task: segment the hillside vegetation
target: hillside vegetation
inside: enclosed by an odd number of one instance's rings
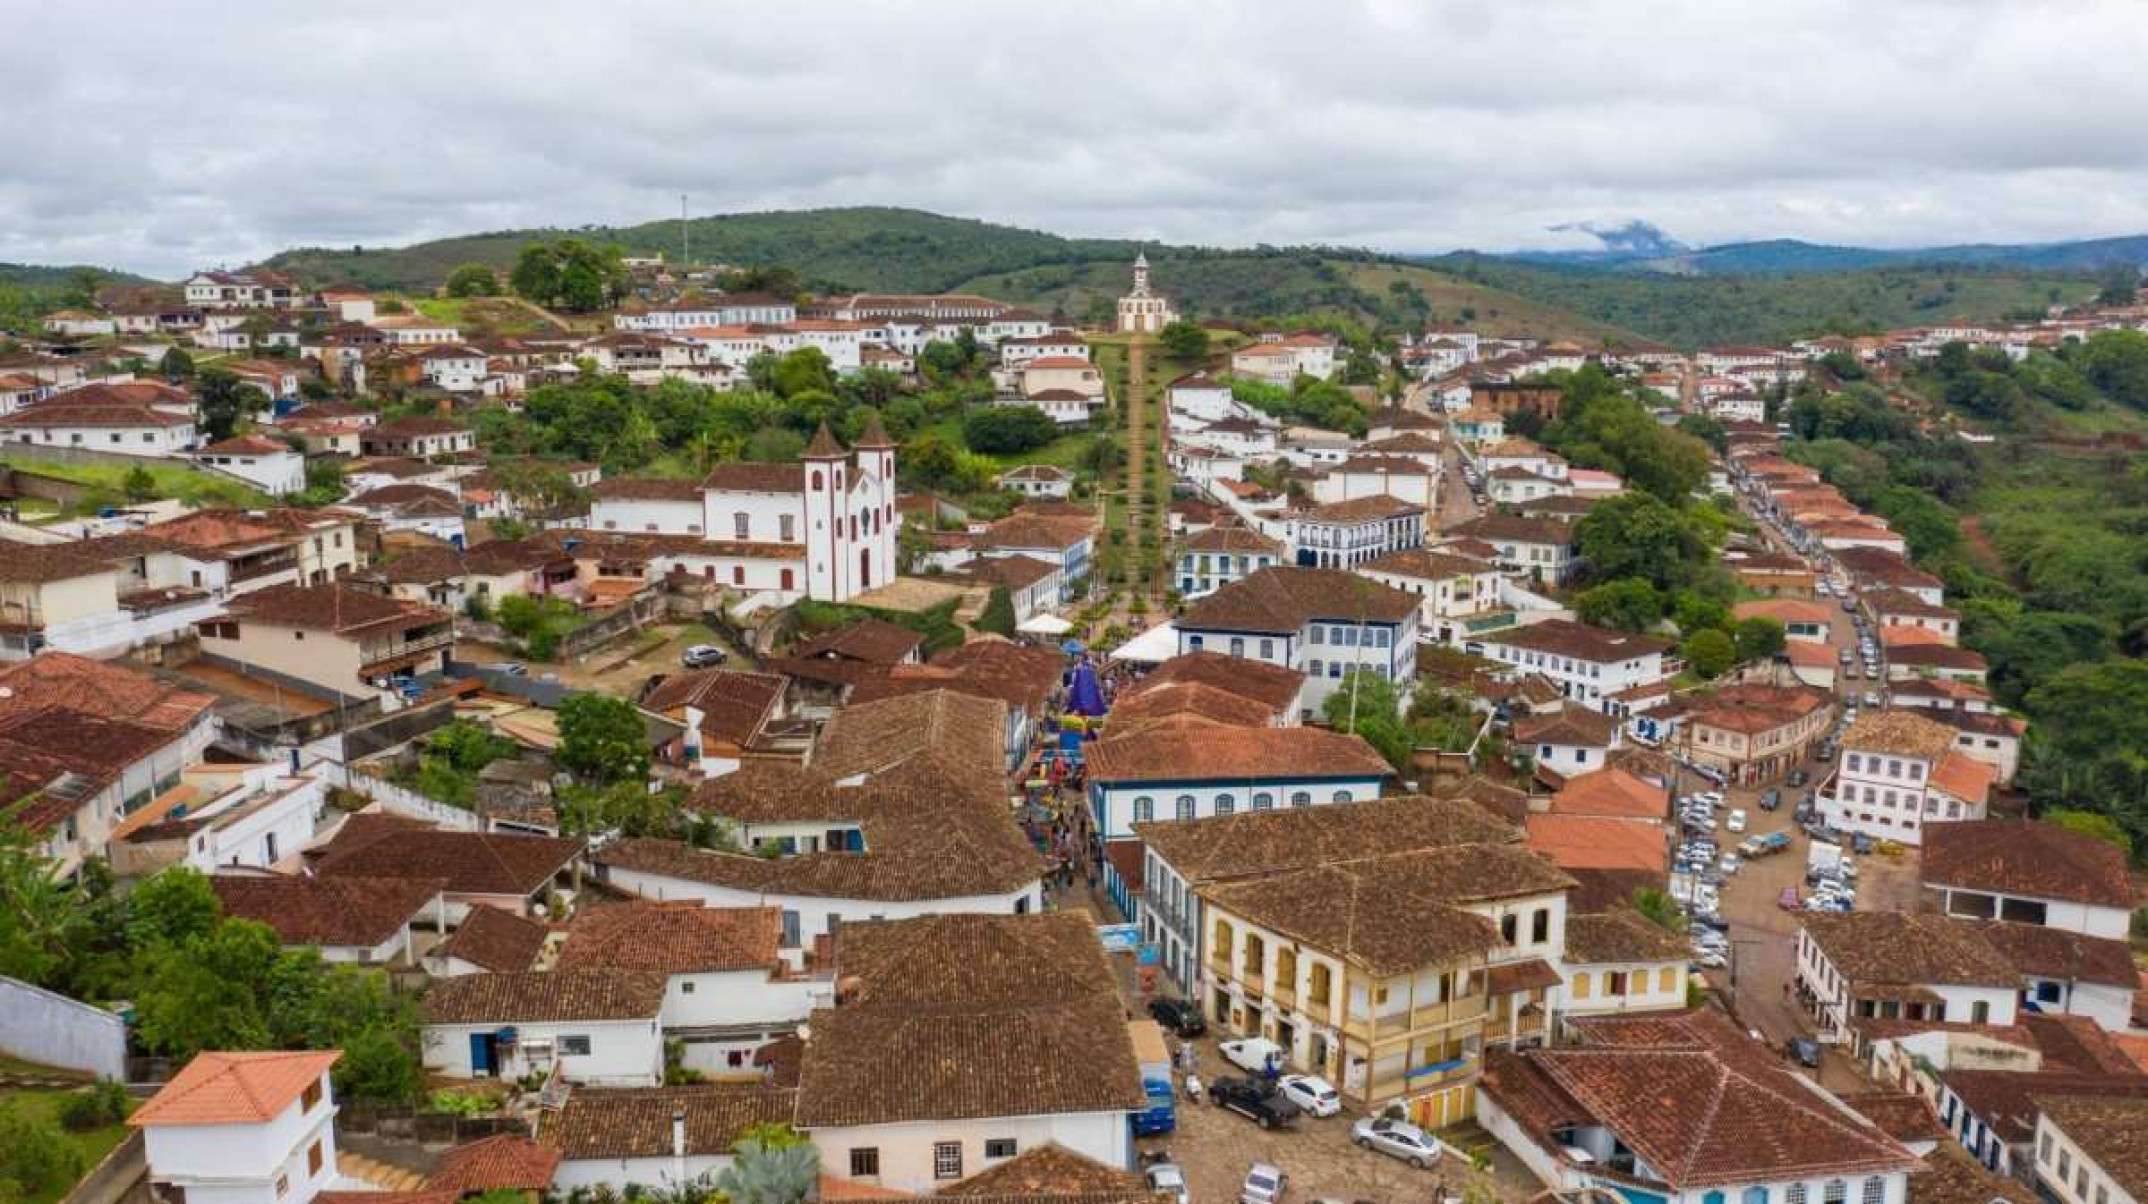
[[[1585,319],[1636,331],[1679,347],[1746,342],[1775,344],[1823,333],[1869,333],[1891,328],[1935,324],[1947,319],[1994,320],[2011,315],[2040,315],[2048,305],[2089,301],[2099,289],[2093,280],[2066,273],[1951,266],[1908,266],[1820,273],[1687,276],[1522,263],[1491,256],[1467,254],[1438,257],[1426,262],[1464,280],[1494,287]]]

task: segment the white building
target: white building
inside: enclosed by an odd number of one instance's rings
[[[2069,1094],[2039,1098],[2034,1133],[2034,1180],[2042,1198],[2055,1199],[2061,1204],[2137,1204],[2148,1196],[2148,1178],[2144,1178],[2139,1157],[2143,1140],[2148,1138],[2148,1100],[2118,1095]]]
[[[334,1119],[337,1112],[329,1071],[341,1055],[339,1050],[283,1052],[206,1052],[198,1055],[127,1119],[128,1124],[142,1132],[149,1190],[154,1200],[208,1204],[307,1204],[338,1180]]]
[[[1850,1042],[1854,1021],[1861,1019],[1934,1021],[1944,1023],[2007,1026],[2015,1024],[2021,981],[2016,966],[1981,936],[1975,925],[1941,916],[1881,911],[1806,914],[1796,945],[1796,982],[1799,998],[1814,1017],[1824,1040]]]
[[[426,1071],[446,1077],[518,1079],[532,1073],[558,1073],[571,1083],[603,1087],[651,1087],[663,1082],[664,1052],[660,1018],[670,981],[661,972],[555,971],[550,972],[475,974],[435,981],[421,1003],[421,1056]]]
[[[633,1187],[659,1192],[712,1187],[715,1178],[734,1163],[734,1146],[752,1125],[789,1124],[794,1118],[796,1089],[735,1082],[652,1088],[575,1090],[546,1128],[562,1153],[550,1186],[563,1193],[605,1184],[622,1193]]]
[[[1284,563],[1283,545],[1247,527],[1234,525],[1214,525],[1194,534],[1181,544],[1178,554],[1177,588],[1183,598],[1198,598],[1261,570]]]
[[[1866,712],[1843,734],[1838,771],[1833,781],[1823,786],[1817,798],[1818,812],[1829,824],[1842,830],[1911,845],[1921,844],[1927,824],[1983,819],[1994,774],[1991,766],[1954,750],[1955,730],[1908,708]]]
[[[773,464],[736,462],[716,465],[700,483],[613,478],[599,484],[589,522],[594,529],[696,537],[707,557],[735,565],[736,585],[839,602],[894,579],[899,517],[895,509],[895,445],[876,420],[863,432],[856,447],[845,453],[823,425],[799,463]]]
[[[1665,678],[1664,657],[1673,648],[1669,640],[1653,636],[1593,627],[1573,620],[1553,619],[1484,636],[1463,646],[1512,668],[1516,675],[1540,674],[1557,683],[1565,697],[1616,715],[1621,709],[1615,696],[1634,687],[1652,686]]]
[[[1617,907],[1606,913],[1567,915],[1562,963],[1565,982],[1558,1010],[1568,1017],[1678,1011],[1688,1007],[1690,947],[1680,935],[1626,907]]]
[[[1375,799],[1393,768],[1362,738],[1307,726],[1278,728],[1215,725],[1191,727],[1160,726],[1110,736],[1086,746],[1089,802],[1096,833],[1107,842],[1131,838],[1137,825],[1166,821],[1188,821],[1238,812],[1359,802]]]
[[[1341,570],[1279,566],[1259,571],[1214,591],[1191,606],[1175,624],[1178,654],[1202,651],[1219,652],[1298,670],[1308,678],[1302,701],[1307,714],[1318,714],[1326,698],[1341,686],[1346,669],[1360,668],[1387,678],[1406,693],[1415,676],[1418,615],[1417,597]]]
[[[245,479],[264,492],[278,497],[305,490],[305,456],[281,441],[258,434],[247,434],[209,444],[194,453],[198,462]]]
[[[1398,551],[1423,546],[1425,513],[1424,507],[1383,492],[1325,504],[1291,514],[1288,525],[1292,558],[1298,566],[1340,569],[1352,569]]]
[[[197,438],[194,420],[148,406],[61,404],[46,402],[0,418],[0,442],[92,449],[149,457],[177,456],[193,446]]]

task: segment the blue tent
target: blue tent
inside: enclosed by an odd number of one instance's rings
[[[1071,713],[1088,716],[1102,716],[1107,710],[1093,665],[1085,660],[1075,667],[1069,689],[1067,710]]]

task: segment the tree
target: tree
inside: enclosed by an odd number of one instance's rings
[[[1719,629],[1708,628],[1694,633],[1685,640],[1681,650],[1689,668],[1703,679],[1714,679],[1730,668],[1736,661],[1736,647],[1731,637]]]
[[[1756,616],[1737,621],[1733,634],[1737,660],[1742,663],[1755,661],[1774,656],[1782,652],[1786,644],[1786,633],[1783,623],[1770,618]]]
[[[992,633],[1011,638],[1015,632],[1016,618],[1009,592],[1005,586],[994,586],[990,592],[986,606],[972,625],[975,631]]]
[[[226,370],[213,367],[200,372],[196,384],[204,431],[208,440],[213,442],[231,437],[242,420],[261,410],[266,399],[259,390],[241,382],[237,376]]]
[[[33,1195],[56,1197],[83,1172],[86,1159],[80,1147],[67,1136],[55,1119],[33,1109],[26,1097],[0,1103],[0,1184],[11,1189],[20,1199]]]
[[[1365,668],[1352,668],[1345,673],[1340,686],[1323,702],[1323,717],[1335,731],[1357,735],[1364,739],[1400,772],[1407,772],[1414,744],[1409,730],[1402,721],[1399,698],[1392,681]]]
[[[819,347],[803,346],[784,354],[776,360],[771,374],[775,393],[786,399],[792,399],[809,390],[832,396],[836,386],[835,374],[829,357]]]
[[[2136,303],[2139,281],[2139,271],[2132,263],[2119,263],[2107,267],[2101,275],[2097,304],[2109,306],[2130,306]]]
[[[614,833],[634,837],[670,835],[678,825],[680,794],[675,790],[650,791],[640,778],[628,778],[600,785],[571,785],[559,791],[559,807],[563,828],[571,833],[586,834]]]
[[[2075,362],[2087,380],[2112,400],[2136,409],[2148,409],[2148,336],[2133,330],[2112,330],[2093,333],[2076,351]]]
[[[1203,360],[1209,352],[1210,338],[1208,331],[1194,322],[1178,321],[1166,325],[1159,334],[1159,340],[1170,356],[1177,360],[1191,362]]]
[[[136,465],[129,468],[122,480],[122,490],[129,501],[140,502],[155,498],[157,491],[157,484],[154,476],[144,465]]]
[[[565,767],[587,779],[604,782],[646,778],[649,758],[648,737],[638,712],[626,700],[602,694],[585,692],[571,695],[557,708],[558,758]]]
[[[127,936],[131,944],[141,948],[175,947],[204,936],[215,928],[221,916],[221,904],[206,876],[189,866],[175,864],[139,883],[128,897],[129,929]]]
[[[137,1031],[143,1046],[155,1052],[183,1059],[207,1049],[263,1049],[273,1044],[261,993],[278,967],[279,953],[276,937],[264,924],[230,919],[204,935],[152,952],[136,1004]]]
[[[1057,424],[1035,406],[993,406],[972,411],[963,422],[964,441],[973,452],[997,455],[1018,454],[1049,444],[1057,435]]]
[[[585,312],[606,306],[624,289],[627,278],[618,247],[598,247],[572,236],[547,243],[531,243],[522,250],[510,275],[510,283],[516,293],[538,304]]]
[[[195,370],[193,359],[186,351],[176,345],[166,351],[159,362],[159,371],[168,381],[176,383],[192,377]]]
[[[2030,795],[2036,803],[2104,814],[2116,821],[2139,847],[2148,837],[2148,660],[2112,659],[2067,668],[2029,692],[2025,704],[2032,721],[2023,773]]]
[[[1631,900],[1634,909],[1645,918],[1663,927],[1674,930],[1682,930],[1683,926],[1679,908],[1675,900],[1665,891],[1652,887],[1642,887],[1634,890]]]
[[[1574,600],[1575,613],[1584,622],[1598,626],[1638,632],[1647,630],[1662,619],[1663,607],[1661,595],[1647,580],[1631,577],[1607,582],[1582,592]]]
[[[473,262],[460,265],[449,274],[444,285],[446,294],[451,297],[488,297],[496,295],[499,290],[499,280],[496,272],[488,265]]]
[[[1604,500],[1592,507],[1575,528],[1576,545],[1593,579],[1603,581],[1637,577],[1666,592],[1685,588],[1715,563],[1708,535],[1694,520],[1653,495],[1630,491]]]
[[[2041,818],[2046,823],[2111,844],[2131,858],[2134,846],[2126,831],[2107,815],[2092,812],[2060,808],[2046,811]]]

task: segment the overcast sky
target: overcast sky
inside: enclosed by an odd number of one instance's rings
[[[240,264],[290,245],[382,245],[505,227],[634,222],[675,215],[684,192],[694,213],[873,203],[911,206],[1064,232],[1222,245],[1323,242],[1406,250],[1593,246],[1572,224],[1649,220],[1691,244],[1777,236],[1895,246],[1981,240],[2027,241],[2148,232],[2148,12],[2138,0],[2073,3],[1871,0],[1428,0],[1110,3],[736,2],[297,3],[0,0],[0,261],[100,263],[170,277],[200,266]]]

